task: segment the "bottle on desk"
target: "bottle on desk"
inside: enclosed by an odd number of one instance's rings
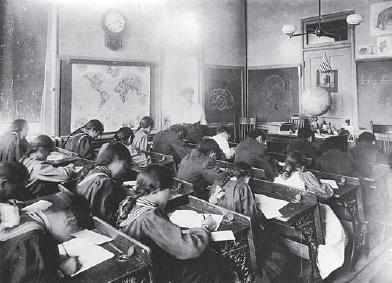
[[[324,120],[322,124],[321,131],[321,133],[325,133],[324,134],[328,132],[328,125],[325,120]]]

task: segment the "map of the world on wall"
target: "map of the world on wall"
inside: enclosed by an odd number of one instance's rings
[[[79,128],[92,119],[98,119],[104,124],[105,132],[118,130],[122,126],[136,127],[143,116],[150,115],[150,67],[142,66],[121,66],[88,64],[72,64],[72,93],[71,126],[72,130]]]

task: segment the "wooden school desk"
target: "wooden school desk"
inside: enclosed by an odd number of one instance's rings
[[[219,255],[223,258],[228,258],[233,265],[234,270],[236,271],[241,282],[253,282],[255,276],[256,264],[256,258],[250,218],[241,214],[234,212],[210,203],[195,197],[189,195],[187,204],[175,208],[175,210],[179,209],[192,210],[199,213],[224,215],[233,217],[233,220],[229,223],[221,223],[219,227],[218,231],[232,230],[236,239],[232,241],[210,242],[208,249],[214,253]],[[174,207],[173,209],[168,212],[174,211]]]
[[[291,252],[296,255],[309,260],[311,265],[312,279],[312,283],[322,279],[317,266],[317,249],[319,244],[325,244],[321,221],[321,217],[317,197],[315,193],[263,180],[254,179],[252,185],[252,189],[255,194],[260,194],[277,199],[285,200],[290,202],[280,210],[282,217],[279,217],[271,219],[273,226],[278,232],[279,235]],[[296,199],[296,195],[301,195],[301,201],[297,203],[293,203]]]
[[[222,171],[233,170],[234,168],[234,163],[229,162],[220,160],[216,160],[216,166],[222,170]],[[261,179],[265,179],[265,172],[263,169],[252,167],[253,178]]]
[[[345,176],[329,173],[312,170],[310,171],[319,179],[324,179],[335,180],[339,188],[334,190],[334,194],[327,202],[344,226],[349,235],[349,240],[350,250],[346,258],[346,263],[349,270],[352,270],[358,258],[360,249],[364,246],[367,232],[367,223],[363,221],[364,219],[363,203],[359,179],[354,177]],[[340,182],[344,177],[344,183]],[[351,224],[351,227],[347,225],[344,224]]]

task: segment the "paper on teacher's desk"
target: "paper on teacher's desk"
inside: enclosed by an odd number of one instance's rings
[[[96,245],[99,245],[107,242],[112,241],[112,239],[108,237],[95,232],[87,229],[85,229],[72,234],[70,234],[76,238],[82,239],[87,241]]]
[[[190,210],[177,210],[169,214],[169,217],[170,221],[180,227],[192,228],[201,227],[202,220],[204,219],[202,214],[197,213],[196,211]],[[223,218],[223,215],[211,214],[206,212],[204,213],[205,217],[210,216],[214,219],[217,224],[216,230],[218,229],[221,222]]]
[[[263,212],[267,219],[269,219],[278,217],[282,217],[282,215],[279,211],[280,209],[288,204],[288,201],[273,198],[260,194],[255,194],[255,199],[257,207]]]
[[[72,277],[100,263],[113,257],[114,254],[101,247],[84,240],[76,238],[74,238],[62,244],[58,245],[59,251],[62,255],[67,254],[71,257],[75,257],[77,256],[80,263],[81,267],[77,272],[72,275]]]
[[[211,232],[211,241],[215,242],[220,241],[224,241],[235,240],[235,237],[232,230],[227,230],[223,231],[215,231]]]
[[[336,182],[335,180],[327,179],[320,179],[321,184],[322,183],[325,183],[331,185],[332,188],[335,189],[339,189],[339,187]]]
[[[44,200],[39,200],[39,201],[32,204],[23,208],[22,211],[34,211],[38,210],[39,211],[43,211],[50,207],[52,204],[51,202]]]

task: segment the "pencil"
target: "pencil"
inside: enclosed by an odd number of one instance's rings
[[[109,245],[121,254],[123,254],[123,252],[118,248],[117,247],[110,243],[108,243]]]

